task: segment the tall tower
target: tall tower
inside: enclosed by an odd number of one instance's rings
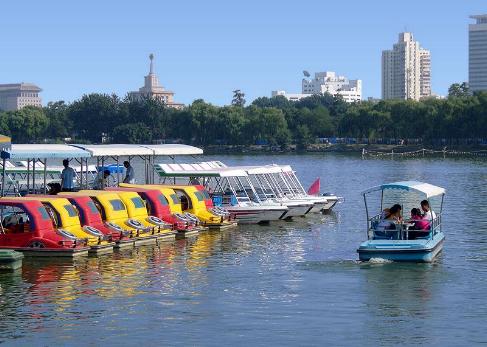
[[[386,50],[382,52],[382,99],[406,99],[419,100],[422,95],[422,86],[424,86],[425,93],[431,89],[429,76],[431,67],[429,60],[429,51],[421,48],[419,42],[415,41],[412,33],[406,32],[399,34],[398,42],[393,45],[393,50]],[[422,55],[424,59],[423,72],[424,70],[424,79],[421,78],[421,59]]]
[[[471,91],[487,91],[487,14],[483,15],[476,15],[469,17],[476,20],[476,24],[469,24],[469,86]]]

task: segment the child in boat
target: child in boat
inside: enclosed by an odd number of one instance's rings
[[[430,227],[430,223],[426,218],[422,216],[421,211],[417,208],[413,208],[411,211],[411,222],[414,222],[414,226],[409,230],[409,239],[414,239],[427,237],[429,234]]]
[[[426,218],[422,216],[421,211],[417,208],[413,208],[411,211],[411,221],[414,222],[414,230],[429,230],[430,228],[430,223]]]

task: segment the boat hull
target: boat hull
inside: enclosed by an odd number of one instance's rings
[[[433,239],[425,240],[370,240],[362,243],[357,251],[361,261],[368,261],[373,258],[378,258],[398,262],[432,262],[438,254],[442,251],[444,239],[445,238],[443,233],[438,233]]]
[[[13,248],[11,249],[22,253],[27,257],[54,257],[71,258],[75,258],[88,255],[89,248],[87,246],[86,248],[74,249],[65,249],[61,250],[32,248]]]
[[[238,224],[252,224],[265,223],[285,218],[284,216],[288,213],[288,207],[268,209],[264,208],[247,208],[241,207],[239,208],[227,207],[227,209],[231,214],[235,215],[235,219],[237,220]]]
[[[283,202],[288,208],[288,212],[285,214],[284,219],[290,219],[294,217],[301,217],[307,215],[314,206],[315,205],[310,203],[306,204],[307,203],[301,204],[289,204],[285,202]]]

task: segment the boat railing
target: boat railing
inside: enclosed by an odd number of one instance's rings
[[[379,237],[379,238],[383,237],[387,238],[396,237],[393,235],[395,232],[399,232],[397,237],[401,239],[408,238],[407,233],[403,233],[411,227],[407,223],[403,224],[397,224],[395,229],[385,230],[380,230],[379,225],[383,219],[382,214],[378,214],[373,216],[368,219],[368,238],[370,239]],[[428,238],[432,238],[441,231],[441,214],[438,214],[434,219],[430,221],[430,232]],[[401,228],[397,228],[398,225],[401,225]]]

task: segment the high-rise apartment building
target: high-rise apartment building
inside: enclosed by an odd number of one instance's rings
[[[6,111],[17,110],[22,108],[26,106],[31,106],[42,107],[42,102],[39,93],[43,90],[36,85],[29,83],[23,83],[5,84],[0,84],[0,110]]]
[[[469,25],[469,86],[471,91],[487,91],[487,14],[483,15],[475,15],[470,17],[477,22]]]
[[[430,52],[420,46],[419,42],[414,40],[412,33],[406,32],[399,34],[399,39],[397,43],[393,45],[393,50],[386,50],[382,52],[382,99],[409,99],[418,100],[423,97],[429,97],[431,94],[431,65]]]

